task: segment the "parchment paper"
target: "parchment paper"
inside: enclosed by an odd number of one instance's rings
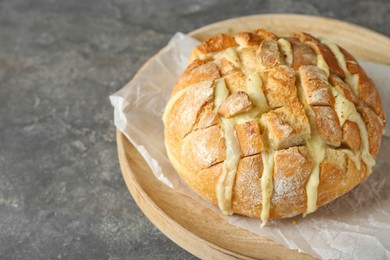
[[[303,251],[324,259],[390,259],[390,141],[389,132],[390,124],[387,124],[381,147],[373,173],[366,181],[350,192],[333,202],[321,208],[304,218],[300,216],[294,218],[297,224],[293,225],[291,219],[272,221],[268,222],[264,228],[260,228],[260,220],[234,215],[225,219],[229,222],[262,236],[268,237],[287,246],[292,249]],[[168,44],[146,68],[142,68],[138,74],[122,89],[110,96],[110,100],[114,108],[115,126],[123,132],[145,159],[156,177],[170,187],[180,192],[190,195],[220,214],[218,209],[203,200],[186,186],[177,175],[167,157],[164,145],[164,128],[161,118],[171,91],[176,81],[188,64],[188,58],[191,51],[198,43],[195,39],[178,32]],[[367,62],[360,62],[366,71],[374,80],[381,93],[387,115],[390,115],[390,67]]]

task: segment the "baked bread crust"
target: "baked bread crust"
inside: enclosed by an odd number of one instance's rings
[[[200,196],[218,206],[227,214],[235,213],[260,218],[264,223],[269,219],[287,218],[303,213],[308,213],[346,193],[367,178],[371,173],[380,144],[383,129],[386,120],[382,102],[373,81],[369,78],[353,56],[344,49],[324,39],[318,39],[306,33],[294,33],[288,37],[280,37],[263,29],[252,32],[242,32],[234,36],[219,34],[196,47],[191,54],[190,63],[174,87],[163,118],[165,126],[165,142],[168,155],[174,167],[190,188],[196,191]]]

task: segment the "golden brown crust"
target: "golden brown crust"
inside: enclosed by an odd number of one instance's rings
[[[232,36],[221,33],[215,36],[204,42],[195,48],[201,53],[206,54],[221,51],[226,49],[230,47],[234,47],[237,46],[237,43]]]
[[[334,87],[338,88],[343,91],[344,95],[347,99],[355,104],[358,104],[358,100],[356,96],[348,85],[342,80],[334,74],[331,74],[329,77],[329,81]]]
[[[299,41],[297,38],[293,37],[286,37],[285,39],[290,42],[293,52],[293,62],[292,66],[294,70],[298,70],[302,65],[316,65],[317,63],[317,57],[315,53],[311,47]]]
[[[181,96],[176,102],[168,116],[168,127],[172,127],[176,136],[181,139],[193,130],[194,125],[197,121],[198,116],[203,106],[207,103],[213,100],[213,81],[204,81],[193,85],[187,89],[186,93]]]
[[[370,109],[366,107],[363,107],[358,110],[361,112],[364,122],[366,123],[369,141],[369,146],[371,155],[375,158],[379,150],[380,145],[381,141],[382,132],[384,127],[380,118]]]
[[[212,63],[208,63],[204,61],[200,60],[194,60],[183,73],[181,77],[178,80],[174,87],[172,94],[173,96],[177,92],[191,85],[201,82],[209,80],[214,80],[220,77],[220,74],[217,65]]]
[[[315,116],[316,128],[320,135],[322,137],[326,144],[333,146],[340,146],[342,138],[342,131],[340,125],[339,120],[335,111],[333,108],[324,106],[314,106],[312,108],[314,112]]]
[[[330,90],[330,86],[327,79],[325,72],[316,66],[310,65],[304,65],[299,68],[299,72],[302,85],[307,103],[311,105],[329,105],[329,106],[334,104],[334,97]]]
[[[347,159],[346,155],[341,151],[336,150],[332,149],[326,149],[326,153],[324,161],[321,162],[320,167],[320,180],[318,188],[318,194],[319,192],[318,200],[318,204],[322,205],[327,203],[340,193],[340,187],[344,180],[347,173],[346,161]]]
[[[253,32],[258,35],[264,39],[267,39],[278,40],[279,37],[277,35],[262,28],[258,29]]]
[[[263,144],[261,138],[259,125],[257,121],[256,120],[253,120],[238,124],[235,126],[235,130],[237,135],[238,141],[240,145],[241,151],[244,157],[256,154],[262,152],[263,146]]]
[[[228,118],[236,115],[240,113],[248,111],[252,106],[252,104],[246,92],[242,91],[237,91],[230,95],[221,105],[218,111],[219,114],[224,117]]]
[[[263,41],[263,38],[256,34],[251,32],[240,32],[236,35],[235,40],[239,45],[245,46],[258,45]]]
[[[221,64],[220,70],[222,75],[226,75],[236,70],[237,69],[235,65],[231,62],[225,58],[221,58],[220,62]]]
[[[356,164],[351,160],[341,151],[329,149],[326,156],[325,160],[321,163],[320,174],[320,180],[318,188],[318,199],[317,203],[319,207],[330,202],[335,198],[340,196],[352,189],[361,182],[367,177],[367,168],[363,161],[360,162],[360,168],[357,168]]]
[[[215,110],[214,112],[214,106],[212,102],[208,102],[203,106],[198,114],[196,123],[194,125],[193,130],[203,129],[215,125],[219,123],[219,119]]]
[[[267,81],[263,89],[267,100],[268,105],[273,108],[281,107],[288,104],[293,103],[298,101],[297,92],[297,88],[295,84],[296,78],[294,70],[287,66],[282,65],[274,68],[269,71]]]
[[[258,56],[256,54],[256,49],[253,47],[242,48],[240,55],[240,58],[243,70],[256,70],[260,65],[260,60]]]
[[[217,189],[227,172],[234,173],[231,194],[231,209],[236,213],[258,218],[267,207],[263,206],[264,194],[270,194],[269,218],[274,219],[290,217],[307,211],[313,195],[309,183],[315,176],[314,172],[318,169],[319,183],[315,199],[318,207],[328,203],[347,192],[367,178],[373,166],[368,154],[375,158],[378,152],[385,121],[382,103],[374,84],[351,54],[340,47],[346,63],[346,71],[331,49],[316,38],[306,33],[297,33],[285,38],[291,45],[291,54],[288,45],[273,33],[261,29],[254,32],[239,33],[236,37],[223,34],[218,35],[198,46],[192,54],[193,61],[177,81],[164,115],[165,139],[168,155],[174,167],[187,184],[201,196],[217,205],[220,198]],[[317,67],[317,56],[325,61],[324,71]],[[283,57],[292,57],[292,65],[287,64]],[[358,78],[356,87],[351,85],[351,80]],[[267,189],[262,190],[263,183]]]
[[[355,151],[359,151],[361,143],[361,138],[360,131],[357,124],[356,123],[349,120],[346,120],[342,128],[343,135],[342,140],[342,142]]]
[[[345,60],[347,62],[347,66],[349,64],[356,64],[358,63],[356,59],[346,50],[343,48],[339,46],[338,46],[340,50],[343,55]]]
[[[233,93],[239,91],[246,91],[245,76],[241,71],[238,71],[238,72],[230,74],[229,75],[225,77],[225,81],[226,85],[230,91],[231,92]]]
[[[379,93],[379,92],[376,88],[374,83],[366,74],[360,66],[357,74],[359,75],[359,83],[358,88],[359,94],[359,98],[364,101],[366,105],[367,105],[381,118],[383,122],[385,122],[385,118],[384,109]]]
[[[199,130],[192,132],[185,137],[182,142],[181,151],[181,158],[184,166],[193,171],[198,171],[209,167],[215,164],[222,162],[225,158],[225,153],[226,147],[225,140],[222,134],[221,130],[219,126],[211,126],[211,127]]]
[[[351,74],[355,74],[358,72],[359,66],[359,65],[357,61],[348,51],[343,48],[339,46],[338,46],[340,51],[343,55],[346,62],[347,69]]]
[[[294,33],[291,35],[297,38],[302,42],[305,43],[311,47],[315,51],[317,55],[321,55],[323,57],[329,68],[330,72],[334,74],[343,79],[345,78],[345,74],[343,70],[339,65],[337,60],[335,56],[329,48],[329,47],[323,44],[317,39],[311,35],[307,33],[301,32],[297,32],[299,33]]]
[[[282,107],[269,112],[262,115],[261,119],[261,123],[268,129],[268,137],[270,142],[270,146],[275,150],[284,149],[293,146],[302,145],[309,136],[310,134],[310,127],[309,122],[305,113],[302,105],[296,102],[291,104],[287,106]]]
[[[232,195],[232,209],[239,214],[247,215],[252,217],[256,217],[260,216],[262,196],[261,191],[261,178],[263,170],[263,164],[261,155],[257,154],[258,155],[249,156],[241,159],[239,162]]]
[[[215,192],[215,188],[217,185],[218,180],[222,171],[223,163],[219,163],[212,166],[208,168],[195,172],[187,172],[187,174],[182,173],[185,172],[184,168],[181,175],[189,186],[198,193],[202,195],[205,199],[213,203],[213,204],[217,204],[217,197]]]
[[[267,39],[263,41],[262,41],[257,51],[256,51],[258,59],[259,59],[260,63],[264,69],[268,69],[272,68],[281,64],[281,60],[280,53],[278,46],[277,41],[271,39]]]
[[[358,87],[358,95],[359,99],[363,101],[368,106],[381,118],[383,124],[387,123],[386,122],[386,116],[384,112],[384,108],[378,91],[376,88],[374,83],[371,78],[369,78],[365,72],[361,67],[354,57],[346,50],[341,47],[338,47],[343,54],[346,61],[348,70],[351,74],[355,74],[359,76]]]
[[[306,147],[292,147],[285,150],[275,152],[274,159],[274,164],[275,162],[273,179],[274,187],[272,201],[273,208],[271,218],[282,218],[296,215],[302,212],[306,209],[306,184],[311,172],[313,165],[311,158]]]

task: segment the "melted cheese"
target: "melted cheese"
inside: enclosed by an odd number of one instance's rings
[[[335,98],[335,103],[334,107],[340,123],[341,128],[342,127],[347,119],[353,114],[357,112],[356,111],[355,105],[344,97],[344,93],[339,89],[335,87],[331,89],[332,93]]]
[[[354,153],[349,150],[342,150],[356,165],[359,170],[361,166],[360,159],[361,157],[371,173],[372,166],[376,163],[369,152],[368,136],[365,123],[356,109],[355,105],[347,99],[345,97],[343,92],[337,88],[330,88],[335,98],[335,105],[334,107],[342,127],[347,119],[356,123],[359,128],[361,136],[361,144],[359,154]],[[307,146],[310,154],[313,160],[313,168],[306,186],[307,202],[307,208],[304,215],[314,212],[317,208],[318,186],[319,182],[320,166],[321,162],[325,159],[325,143],[316,131],[313,131],[311,138],[307,140]],[[329,47],[337,59],[339,65],[343,70],[346,76],[346,83],[349,85],[356,95],[358,94],[358,75],[352,75],[348,70],[344,56],[339,49],[337,45],[325,39],[321,39],[321,42]],[[322,55],[317,55],[317,66],[326,72],[327,76],[329,76],[329,68]],[[307,105],[302,96],[303,95],[299,95],[300,99],[305,105],[305,109],[307,113],[311,111],[311,107]],[[301,87],[297,89],[299,93]]]
[[[220,59],[224,58],[233,64],[236,68],[240,68],[240,60],[234,47],[230,47],[225,50],[215,54],[213,57],[216,61],[217,62],[219,67],[220,67]]]
[[[235,133],[234,126],[234,120],[229,119],[225,118],[221,118],[221,124],[224,134],[226,145],[226,158],[223,165],[223,171],[218,181],[217,186],[217,193],[218,205],[221,210],[223,214],[230,215],[233,213],[231,207],[232,190],[234,182],[241,153],[240,147]]]
[[[274,158],[274,154],[272,151],[271,153],[265,150],[263,150],[262,155],[263,167],[263,171],[261,179],[262,199],[262,205],[261,218],[262,222],[261,226],[263,227],[266,223],[268,221],[271,202],[272,193],[273,189],[273,178]]]
[[[372,167],[375,165],[375,161],[369,151],[369,140],[366,125],[360,114],[357,111],[355,106],[352,102],[345,98],[343,91],[337,88],[332,88],[333,95],[335,96],[335,110],[340,121],[341,127],[345,123],[346,119],[356,123],[360,131],[361,139],[361,143],[359,152],[363,161],[367,165],[369,175],[372,171]],[[350,152],[348,154],[352,161],[357,161],[357,159],[350,156]],[[356,165],[359,170],[360,168],[360,163]]]
[[[246,72],[246,83],[247,93],[249,97],[252,102],[261,112],[262,113],[268,110],[270,109],[267,105],[266,97],[265,96],[262,87],[262,81],[258,73],[256,72]]]
[[[358,75],[351,75],[351,74],[347,68],[346,61],[344,56],[336,44],[324,38],[320,38],[321,42],[327,46],[328,46],[336,58],[340,67],[341,67],[345,74],[345,81],[351,88],[354,93],[354,94],[358,96]]]
[[[257,118],[263,113],[269,110],[264,93],[262,89],[262,82],[260,77],[257,72],[244,72],[247,78],[246,80],[247,92],[251,100],[255,106],[249,111],[230,118],[220,118],[221,128],[224,134],[226,145],[226,158],[223,164],[223,171],[219,178],[216,189],[217,198],[219,207],[223,213],[229,215],[233,213],[231,206],[232,192],[239,161],[240,161],[241,151],[234,128],[236,124],[242,123]],[[331,88],[336,99],[335,105],[335,109],[342,126],[347,119],[357,123],[361,133],[361,143],[359,156],[349,150],[345,150],[345,154],[360,168],[360,156],[370,170],[375,162],[369,152],[368,137],[366,126],[360,115],[353,104],[345,98],[343,92],[335,88]],[[320,170],[320,165],[325,157],[325,149],[326,145],[318,133],[314,130],[311,136],[307,141],[307,146],[310,154],[313,160],[313,168],[308,180],[306,187],[307,201],[307,207],[305,215],[315,211],[317,208],[317,201]],[[262,209],[261,213],[262,227],[268,221],[271,204],[273,185],[274,153],[266,150],[262,151],[263,171],[261,179],[262,197]],[[356,93],[358,89],[358,75],[351,75],[347,69],[345,59],[336,44],[334,44],[324,39],[321,41],[328,46],[334,54],[340,66],[344,71],[346,75],[346,81]],[[224,100],[228,97],[229,93],[223,78],[217,80],[214,95],[214,111],[217,111]],[[229,48],[224,51],[215,55],[217,64],[223,56],[237,67],[240,67],[239,59],[235,48]],[[279,39],[278,42],[279,47],[286,58],[286,63],[292,64],[293,60],[292,51],[290,43],[284,39]],[[317,55],[317,66],[323,70],[329,77],[329,68],[322,55]],[[184,89],[173,96],[167,106],[164,116],[171,108],[176,101],[184,94],[186,89]],[[304,99],[302,95],[302,91],[299,86],[298,91],[301,102],[304,104],[307,114],[311,113],[311,108]],[[237,50],[240,50],[241,45]]]
[[[232,189],[235,177],[237,171],[237,167],[240,157],[241,152],[237,138],[235,134],[234,126],[237,119],[231,118],[221,118],[221,127],[224,134],[226,145],[226,158],[223,165],[223,170],[217,184],[216,191],[218,201],[218,205],[221,210],[223,214],[230,215],[233,213],[231,209],[231,205]],[[216,86],[214,94],[214,111],[218,111],[219,107],[228,96],[229,95],[224,79],[218,79],[216,82]]]
[[[346,154],[351,161],[353,161],[357,169],[360,170],[361,168],[361,161],[360,152],[358,153],[354,153],[353,151],[346,149],[341,149],[339,150]]]
[[[344,56],[341,52],[336,44],[324,38],[319,38],[322,43],[329,47],[330,51],[331,50],[335,57],[338,62],[339,66],[343,69],[344,72],[348,72],[349,75],[349,72],[347,68],[346,63]]]
[[[349,85],[356,96],[359,96],[358,91],[359,79],[359,75],[357,74],[352,74],[354,75],[348,74],[345,79],[345,82]]]
[[[241,124],[254,119],[258,117],[260,113],[259,109],[253,108],[248,111],[244,113],[237,115],[229,119],[231,120],[236,124]]]
[[[311,107],[307,102],[304,95],[302,86],[300,82],[299,82],[297,87],[298,91],[298,96],[301,103],[304,104],[304,109],[307,116],[310,122],[311,130],[311,134],[310,138],[306,140],[306,145],[308,149],[309,154],[313,161],[313,166],[308,180],[306,186],[307,207],[304,216],[315,211],[317,208],[318,187],[319,183],[320,167],[321,162],[325,159],[325,143],[317,132],[314,120],[314,113]]]
[[[368,169],[369,175],[372,171],[372,167],[375,165],[375,161],[369,151],[369,142],[367,130],[366,125],[361,116],[356,110],[355,105],[347,99],[345,98],[344,94],[341,90],[336,88],[332,88],[333,95],[335,96],[335,109],[341,124],[341,127],[347,119],[356,123],[360,131],[361,139],[360,154],[361,158],[366,165]],[[343,70],[346,76],[345,81],[351,88],[355,95],[359,96],[358,95],[359,76],[356,74],[353,75],[348,71],[344,55],[342,54],[337,45],[325,39],[321,39],[321,42],[327,45],[335,56],[337,60],[339,65]],[[351,156],[352,153],[346,153],[352,161],[354,161],[358,169],[360,169],[360,159],[358,164],[357,162],[359,160],[355,156]]]
[[[317,208],[317,201],[318,189],[320,169],[320,163],[324,160],[325,154],[325,145],[323,140],[318,134],[314,132],[311,137],[311,138],[307,140],[307,147],[312,158],[313,162],[313,166],[312,171],[309,178],[306,186],[307,202],[307,207],[306,211],[304,215],[314,212]]]
[[[326,73],[327,78],[329,77],[330,73],[329,67],[326,62],[322,55],[320,54],[318,54],[317,57],[317,66]]]
[[[246,112],[230,118],[220,118],[221,122],[221,127],[224,134],[226,145],[226,158],[223,164],[223,170],[221,176],[219,177],[216,189],[217,198],[219,207],[224,214],[229,215],[233,213],[231,207],[232,191],[238,166],[241,156],[241,150],[237,138],[234,127],[237,124],[243,123],[258,117],[265,109],[263,101],[265,98],[261,88],[261,81],[257,73],[248,74],[248,93],[251,99],[257,106]],[[273,158],[272,154],[263,153],[263,157],[264,170],[262,179],[263,207],[261,218],[264,224],[267,222],[269,214],[270,203],[272,192],[272,184]],[[224,79],[220,79],[216,81],[216,86],[214,94],[214,110],[218,110],[220,105],[229,95]],[[268,158],[266,161],[264,155]]]
[[[288,65],[291,65],[293,62],[293,57],[291,44],[286,40],[283,38],[281,38],[277,40],[277,44],[278,43],[280,49],[285,56],[285,60]]]
[[[225,81],[223,78],[219,78],[221,79],[216,80],[215,85],[216,85],[214,93],[214,111],[218,111],[219,107],[228,96],[229,95],[228,90],[226,86]]]
[[[261,112],[257,106],[248,111],[230,118],[220,118],[221,122],[221,127],[224,134],[226,145],[226,158],[223,165],[223,170],[217,184],[216,190],[218,205],[223,214],[229,215],[233,213],[231,207],[232,191],[235,178],[237,172],[237,168],[241,155],[241,150],[237,138],[234,127],[237,124],[243,123],[257,117]],[[214,110],[217,111],[222,103],[229,95],[224,79],[220,79],[216,81],[216,86],[214,94]],[[248,90],[250,97],[257,95],[262,92],[261,87],[261,82],[259,78],[256,79],[257,72],[256,74],[248,76],[252,79],[248,83]],[[261,105],[261,99],[252,98],[252,102],[260,102],[256,104]],[[272,190],[272,169],[270,174],[271,184],[271,192]],[[267,212],[264,222],[265,223],[268,218],[268,214]],[[266,212],[267,207],[265,207],[264,212]]]

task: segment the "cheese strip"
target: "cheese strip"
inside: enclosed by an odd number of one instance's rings
[[[335,109],[339,119],[341,128],[347,119],[356,123],[360,131],[361,139],[360,154],[361,158],[366,165],[368,170],[369,175],[372,171],[372,167],[375,165],[375,161],[369,151],[369,142],[367,130],[366,125],[363,120],[361,116],[357,111],[355,105],[347,99],[345,97],[344,92],[337,88],[332,88],[333,95],[335,96]],[[351,75],[347,67],[344,55],[342,54],[337,45],[325,39],[321,39],[321,42],[327,45],[335,56],[337,60],[339,65],[343,70],[346,76],[345,81],[349,85],[356,96],[358,96],[358,86],[359,78],[358,74]],[[351,160],[355,162],[357,169],[361,170],[360,159],[357,159],[356,156],[352,156],[352,153],[346,153]]]
[[[263,168],[263,173],[261,178],[262,198],[262,203],[261,220],[262,222],[261,227],[263,227],[267,222],[268,221],[271,202],[273,187],[273,179],[274,157],[274,153],[263,150],[262,154]]]
[[[322,38],[320,38],[321,42],[327,46],[328,46],[336,58],[340,67],[341,67],[345,74],[345,82],[349,85],[356,96],[360,96],[358,94],[358,86],[359,76],[356,74],[352,75],[347,68],[345,58],[336,44],[326,39]]]
[[[317,65],[320,69],[324,71],[327,77],[328,78],[330,74],[329,66],[327,64],[325,60],[321,54],[318,54],[317,57]]]
[[[240,147],[235,133],[234,126],[234,120],[225,118],[221,118],[221,124],[224,134],[226,145],[226,158],[223,165],[223,171],[218,181],[217,186],[217,193],[218,205],[222,212],[226,215],[230,215],[233,213],[231,208],[231,204],[232,192],[234,182],[241,153]]]
[[[281,51],[285,56],[285,60],[288,65],[291,65],[293,62],[293,57],[291,44],[286,40],[283,38],[281,38],[277,40],[277,41],[279,48]]]
[[[316,127],[316,123],[312,120],[314,120],[314,112],[311,107],[306,100],[304,93],[303,88],[300,82],[297,87],[299,100],[304,106],[305,112],[310,122],[311,130],[311,134],[310,138],[306,141],[306,145],[308,149],[309,154],[313,161],[313,167],[306,185],[307,207],[304,216],[315,211],[317,209],[318,187],[319,183],[320,167],[321,162],[324,160],[325,154],[325,146],[326,146],[324,142],[318,133]]]
[[[226,215],[230,215],[233,213],[231,209],[231,204],[232,190],[234,182],[238,164],[240,157],[241,152],[234,128],[235,122],[235,118],[221,118],[221,128],[224,134],[226,145],[226,158],[223,164],[223,169],[222,173],[219,178],[217,185],[216,190],[218,205],[222,212]],[[216,86],[214,94],[214,111],[218,111],[219,107],[228,96],[229,95],[224,79],[220,79],[216,81]]]
[[[312,158],[313,162],[313,166],[312,171],[309,178],[306,186],[307,202],[307,207],[306,211],[304,215],[314,212],[317,208],[318,186],[319,182],[320,166],[321,162],[324,160],[325,154],[325,146],[324,142],[317,132],[314,131],[311,138],[307,142],[307,147]]]
[[[335,96],[335,110],[337,114],[340,121],[340,124],[342,127],[346,120],[349,120],[356,123],[360,131],[361,139],[361,143],[359,152],[362,160],[366,165],[368,169],[368,174],[372,173],[372,168],[375,164],[375,161],[369,151],[369,139],[366,125],[360,114],[357,111],[355,106],[352,102],[345,98],[344,92],[337,88],[332,88],[333,95]],[[351,159],[356,162],[357,160],[352,156],[350,156],[350,153],[347,153]],[[360,168],[360,163],[356,165],[359,170]]]
[[[214,99],[214,111],[217,112],[220,106],[223,102],[228,96],[229,94],[226,86],[225,81],[223,78],[219,78],[221,79],[216,80],[215,84]]]
[[[248,73],[244,73],[246,74],[246,81],[247,93],[250,99],[256,107],[260,112],[261,113],[263,113],[269,110],[269,108],[267,104],[266,98],[262,88],[262,81],[258,73],[256,72],[252,72]]]

